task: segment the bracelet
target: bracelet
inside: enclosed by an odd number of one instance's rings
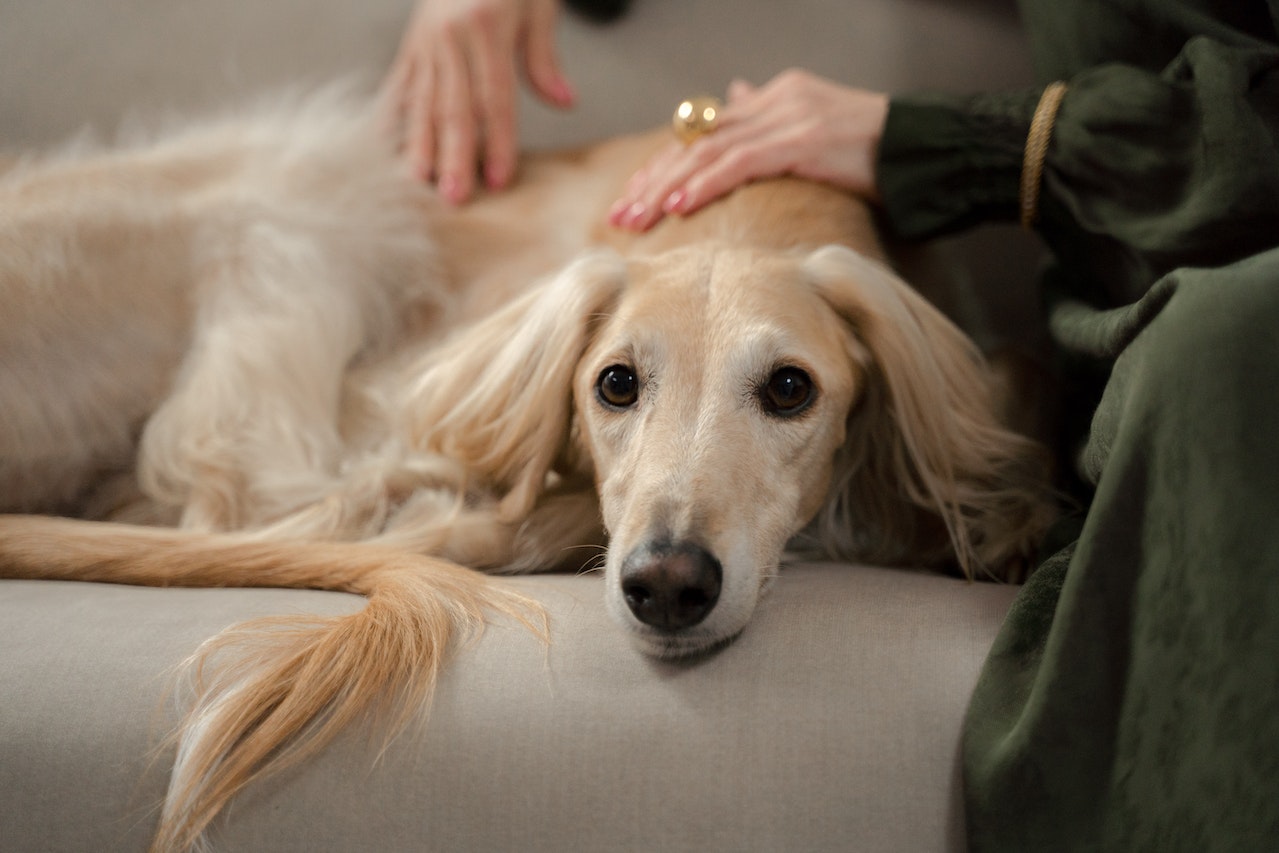
[[[1057,81],[1045,88],[1033,116],[1027,138],[1022,168],[1019,197],[1022,227],[1032,229],[1038,217],[1038,202],[1045,156],[1051,136],[1056,115],[1067,89],[1067,83]]]

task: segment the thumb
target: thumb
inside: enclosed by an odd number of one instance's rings
[[[527,28],[524,49],[526,71],[529,82],[536,94],[545,101],[561,108],[573,106],[576,97],[574,89],[562,72],[555,44],[555,29],[557,21],[557,6],[553,3],[535,5]]]

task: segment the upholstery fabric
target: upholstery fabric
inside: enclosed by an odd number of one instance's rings
[[[498,623],[460,651],[445,674],[426,724],[401,737],[375,762],[381,743],[374,729],[354,729],[313,760],[263,781],[240,796],[214,832],[215,849],[233,851],[395,850],[955,850],[963,846],[957,759],[960,724],[968,693],[1015,589],[907,571],[821,564],[786,568],[742,637],[709,659],[690,665],[657,663],[636,653],[602,610],[599,577],[551,575],[512,581],[548,606],[553,640],[547,647],[521,627]],[[362,606],[358,596],[307,591],[146,589],[92,584],[0,581],[0,834],[6,850],[141,850],[149,840],[172,753],[161,741],[175,717],[170,671],[206,637],[247,617],[296,612],[342,613]]]

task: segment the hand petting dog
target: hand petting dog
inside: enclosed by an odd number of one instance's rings
[[[883,94],[846,87],[801,70],[787,70],[760,88],[739,80],[729,86],[727,104],[719,113],[714,133],[706,133],[686,144],[677,141],[668,144],[632,177],[608,214],[612,225],[644,232],[667,214],[682,215],[691,213],[742,185],[761,178],[791,175],[819,181],[850,191],[869,201],[879,200],[875,177],[875,160],[888,109],[888,97]]]
[[[518,146],[516,121],[517,61],[534,93],[548,104],[563,108],[572,107],[576,94],[562,71],[555,46],[555,29],[560,5],[558,0],[421,0],[407,28],[382,92],[388,127],[399,140],[412,175],[436,183],[446,200],[459,204],[473,196],[478,173],[490,189],[505,188],[514,176]]]

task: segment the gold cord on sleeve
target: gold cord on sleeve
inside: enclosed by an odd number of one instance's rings
[[[1019,194],[1020,203],[1021,223],[1027,229],[1032,229],[1038,219],[1038,203],[1045,157],[1057,113],[1067,89],[1067,83],[1057,81],[1046,87],[1042,94],[1032,119],[1025,147]]]

